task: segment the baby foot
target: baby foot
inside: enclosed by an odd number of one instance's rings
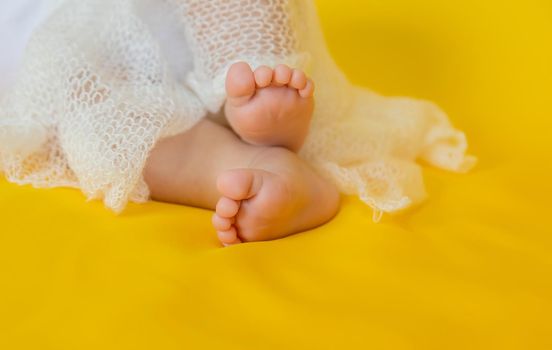
[[[217,185],[221,197],[216,206],[216,212],[213,217],[213,224],[223,245],[231,245],[244,242],[276,239],[321,225],[333,217],[338,209],[339,196],[335,188],[317,175],[298,160],[285,155],[284,159],[264,158],[272,165],[270,170],[252,169],[239,169],[229,170],[218,176]],[[277,152],[291,152],[280,148]]]
[[[236,133],[245,141],[251,144],[269,146],[281,146],[297,152],[301,147],[307,135],[314,105],[313,93],[315,84],[300,70],[292,69],[285,65],[279,65],[272,69],[266,66],[261,66],[253,72],[248,64],[244,62],[239,62],[232,65],[228,72],[226,80],[227,101],[225,107],[225,112],[228,122]]]

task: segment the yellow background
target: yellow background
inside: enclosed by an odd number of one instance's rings
[[[504,1],[380,0],[318,1],[324,27],[333,55],[353,81],[387,94],[415,96],[434,100],[448,111],[455,125],[467,132],[471,146],[470,151],[481,159],[477,168],[468,175],[456,175],[433,169],[424,169],[430,199],[423,205],[399,217],[372,224],[370,210],[353,198],[345,198],[340,214],[333,222],[319,229],[274,242],[254,243],[219,250],[207,211],[157,203],[133,205],[118,218],[98,203],[86,203],[78,190],[37,190],[0,181],[0,349],[187,349],[209,348],[240,349],[476,349],[552,349],[552,230],[551,226],[552,134],[552,4],[545,0]]]

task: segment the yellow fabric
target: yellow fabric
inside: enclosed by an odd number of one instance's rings
[[[437,101],[450,114],[454,124],[468,133],[472,153],[480,157],[478,168],[465,176],[427,168],[425,172],[430,199],[419,208],[374,225],[371,211],[354,198],[345,198],[339,216],[326,226],[279,241],[241,245],[225,249],[219,248],[207,211],[157,203],[133,205],[119,218],[98,203],[85,203],[80,192],[68,189],[38,190],[0,182],[0,349],[187,349],[210,348],[237,349],[476,349],[552,349],[552,231],[550,217],[552,186],[551,106],[552,64],[552,4],[543,0],[505,1],[388,0],[384,1],[327,0],[318,2],[332,52],[353,81],[367,85],[385,94],[417,96]]]

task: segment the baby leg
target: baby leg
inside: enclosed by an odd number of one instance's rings
[[[338,209],[339,195],[334,186],[316,174],[293,153],[283,148],[254,146],[243,143],[232,131],[206,119],[187,132],[160,141],[149,157],[144,174],[154,199],[217,210],[212,221],[222,243],[226,245],[242,242],[276,239],[321,225],[332,218]]]
[[[226,99],[225,111],[228,120],[235,132],[245,141],[253,145],[280,146],[296,151],[300,149],[307,134],[313,109],[313,84],[300,69],[293,69],[276,63],[287,63],[297,68],[305,63],[306,53],[299,43],[297,28],[305,24],[298,14],[296,1],[281,0],[269,1],[248,1],[236,0],[212,1],[190,0],[173,0],[178,6],[177,14],[186,28],[188,40],[194,60],[194,68],[187,77],[190,85],[211,112],[218,111]],[[221,84],[226,78],[226,92]],[[258,68],[253,72],[249,65]]]

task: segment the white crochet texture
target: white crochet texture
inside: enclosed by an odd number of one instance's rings
[[[224,80],[229,66],[236,61],[246,61],[254,67],[282,63],[305,69],[315,81],[317,102],[311,131],[300,155],[322,175],[333,181],[343,193],[357,195],[374,209],[376,220],[382,212],[395,212],[422,200],[425,194],[420,168],[414,161],[419,158],[439,167],[454,171],[466,171],[474,164],[474,158],[465,155],[467,144],[463,134],[452,128],[445,114],[432,103],[404,98],[386,98],[349,83],[327,51],[313,2],[304,0],[118,0],[66,0],[33,36],[24,58],[23,69],[13,90],[0,104],[0,169],[10,181],[42,187],[63,186],[79,187],[89,199],[103,199],[106,205],[117,212],[123,210],[128,201],[141,202],[148,200],[149,194],[142,172],[149,153],[159,139],[187,130],[210,112],[217,112],[225,101]]]

